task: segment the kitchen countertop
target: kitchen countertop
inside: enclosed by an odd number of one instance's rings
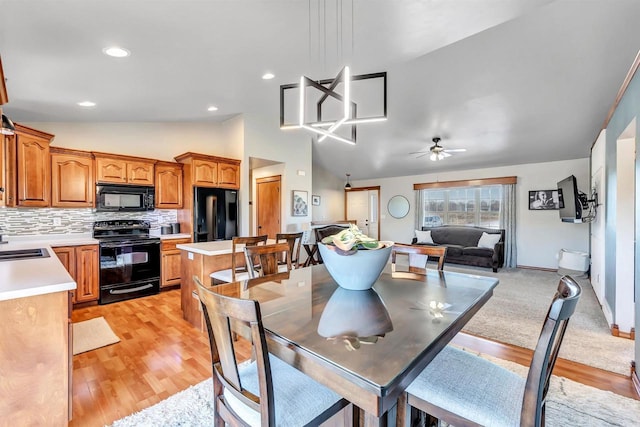
[[[190,252],[196,253],[208,256],[213,256],[217,255],[230,254],[232,247],[232,240],[225,240],[223,241],[215,241],[195,243],[190,243],[180,244],[176,245],[176,248]]]
[[[152,233],[151,236],[154,237],[158,237],[162,240],[182,239],[187,238],[191,239],[191,235],[187,233],[166,234],[165,235],[157,234]]]
[[[0,301],[33,296],[76,289],[76,284],[54,252],[51,246],[34,241],[30,242],[26,241],[17,242],[11,241],[7,244],[0,245],[0,251],[23,249],[43,248],[48,251],[50,257],[4,261],[0,261]]]
[[[0,245],[0,250],[9,250],[14,245],[19,249],[16,245],[31,245],[30,248],[37,247],[32,245],[38,245],[55,247],[66,246],[93,245],[99,243],[99,240],[93,238],[91,233],[71,233],[69,234],[53,234],[29,235],[5,236],[9,244]]]

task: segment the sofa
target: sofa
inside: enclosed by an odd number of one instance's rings
[[[505,229],[493,229],[471,226],[444,225],[436,227],[422,227],[422,230],[416,230],[416,237],[412,239],[412,244],[422,245],[447,246],[447,252],[445,258],[445,263],[451,263],[482,267],[492,268],[493,272],[497,272],[504,264],[504,249]]]

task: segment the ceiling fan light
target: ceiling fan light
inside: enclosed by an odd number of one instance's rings
[[[437,161],[438,159],[437,154],[435,153],[431,153],[430,158],[431,161]]]

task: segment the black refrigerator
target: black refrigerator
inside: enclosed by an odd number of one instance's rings
[[[202,242],[218,240],[230,240],[237,235],[238,199],[238,192],[235,190],[228,190],[216,188],[194,187],[194,242]]]

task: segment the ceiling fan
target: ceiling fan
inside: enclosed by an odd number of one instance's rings
[[[417,154],[416,159],[422,157],[430,153],[430,160],[435,161],[441,160],[447,157],[451,157],[450,153],[461,152],[466,152],[466,149],[463,148],[459,149],[445,149],[439,144],[442,138],[438,137],[433,137],[432,140],[434,145],[430,147],[429,151],[425,151],[413,152],[409,154]]]

